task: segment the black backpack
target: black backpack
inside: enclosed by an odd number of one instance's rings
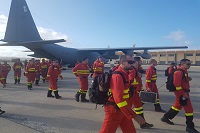
[[[122,76],[124,84],[128,83],[127,82],[124,76],[121,72],[117,71],[115,71],[112,73],[106,72],[97,77],[94,78],[91,85],[91,88],[89,88],[89,98],[92,103],[101,104],[105,104],[107,101],[110,95],[109,92],[110,86],[110,82],[112,74],[120,74]]]
[[[184,70],[180,69],[175,69],[177,70],[172,71],[172,73],[168,75],[166,85],[167,91],[168,89],[171,93],[172,92],[176,91],[176,87],[175,87],[173,82],[174,80],[174,73],[177,71],[181,71],[183,76],[182,75],[182,79],[186,78],[185,75],[185,74]]]
[[[168,71],[170,67],[168,67],[165,71],[165,76],[168,77],[169,75]]]

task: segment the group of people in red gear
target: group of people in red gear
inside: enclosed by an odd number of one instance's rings
[[[147,92],[153,92],[157,94],[157,98],[155,104],[154,104],[156,112],[161,112],[165,113],[161,121],[165,122],[172,125],[175,124],[169,120],[173,119],[183,107],[185,111],[186,121],[186,131],[193,133],[200,133],[194,128],[193,117],[193,110],[189,96],[189,82],[191,79],[188,75],[187,68],[188,70],[191,62],[187,59],[181,60],[180,65],[177,69],[183,69],[185,72],[187,80],[183,80],[180,70],[179,72],[178,70],[174,76],[174,84],[178,90],[173,93],[175,93],[176,99],[174,104],[168,112],[162,109],[160,105],[160,99],[156,82],[157,78],[157,74],[156,70],[157,62],[154,58],[149,61],[149,66],[145,72],[141,66],[142,62],[140,57],[132,57],[128,55],[124,55],[120,57],[120,64],[114,67],[110,71],[112,72],[117,71],[123,74],[126,80],[125,85],[122,75],[113,73],[111,80],[109,93],[111,94],[107,102],[104,106],[105,116],[103,124],[100,133],[112,133],[116,132],[117,128],[120,127],[123,133],[136,133],[136,130],[132,121],[132,118],[139,124],[141,129],[153,127],[153,124],[147,123],[144,117],[143,107],[143,103],[139,95],[140,91],[144,91],[142,81],[142,74],[146,74],[146,82],[145,87]],[[90,68],[88,65],[88,58],[84,58],[82,62],[76,64],[72,71],[77,78],[80,85],[80,89],[77,92],[75,96],[76,101],[79,102],[79,98],[81,95],[81,102],[90,102],[86,99],[86,95],[88,88],[88,77],[91,71],[93,71],[92,79],[104,73],[104,61],[99,56]],[[181,96],[185,97],[188,102],[186,106],[181,106],[179,100]],[[176,68],[175,64],[172,64],[169,69],[169,73],[173,72]]]

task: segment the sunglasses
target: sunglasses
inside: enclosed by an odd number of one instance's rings
[[[127,60],[128,65],[129,64],[132,64],[136,62],[132,60]]]
[[[186,65],[191,65],[191,63],[187,63]]]

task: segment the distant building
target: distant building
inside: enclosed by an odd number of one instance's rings
[[[190,60],[191,60],[192,64],[193,65],[200,66],[200,50],[185,50],[181,51],[162,51],[150,52],[150,53],[152,56],[152,58],[157,60],[159,65],[166,65],[171,63],[174,62],[178,64],[181,59],[186,58]],[[148,64],[149,60],[150,59],[143,59],[143,64]]]

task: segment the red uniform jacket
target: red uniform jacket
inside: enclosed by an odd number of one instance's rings
[[[120,65],[116,65],[118,66],[114,66],[111,70],[113,72],[118,69]]]
[[[177,68],[180,69],[184,70],[185,74],[185,78],[181,78],[183,77],[183,73],[180,71],[175,71],[174,76],[174,84],[176,88],[177,92],[179,92],[182,96],[185,92],[189,91],[190,87],[188,76],[188,71],[187,70],[180,67]]]
[[[92,68],[94,72],[93,77],[94,77],[98,76],[104,72],[104,62],[102,61],[96,60],[92,66]]]
[[[127,83],[124,85],[123,79],[121,75],[117,74],[113,74],[111,80],[111,84],[110,82],[111,89],[109,91],[111,92],[112,96],[110,96],[108,100],[112,102],[115,102],[119,108],[124,114],[128,119],[130,119],[134,117],[135,117],[136,113],[131,109],[132,107],[132,99],[130,97],[130,85],[128,81],[129,81],[128,74],[128,73],[124,71],[120,66],[116,71],[118,71],[122,72],[124,76],[126,79]]]
[[[59,66],[57,66],[51,65],[48,70],[47,77],[48,80],[55,80],[55,82],[58,78],[59,77],[62,79],[61,71],[59,70]]]
[[[35,63],[35,65],[36,73],[40,73],[41,69],[40,63]]]
[[[29,63],[26,68],[26,72],[25,73],[27,77],[28,75],[29,74],[33,74],[34,73],[35,74],[37,72],[35,64],[31,64]]]
[[[1,67],[1,71],[3,72],[7,72],[7,73],[11,70],[11,66],[8,64],[2,64]]]
[[[136,68],[134,68],[134,69],[129,71],[129,80],[131,85],[135,88],[137,88],[137,87],[139,83],[138,82],[138,77],[137,79],[138,75],[138,72]]]
[[[46,62],[41,62],[40,65],[41,72],[47,71],[46,70],[48,67],[48,63]]]
[[[168,74],[171,74],[173,70],[174,72],[175,68],[172,66],[170,66],[168,70]]]
[[[156,68],[152,66],[150,66],[146,71],[146,87],[152,89],[152,84],[155,84],[157,79],[157,77]]]
[[[72,71],[76,77],[88,77],[90,72],[89,69],[89,68],[88,64],[83,63],[79,63],[79,64],[75,66],[72,70]]]
[[[23,69],[23,64],[21,62],[17,62],[13,64],[13,70],[16,71],[21,71],[22,67]]]

